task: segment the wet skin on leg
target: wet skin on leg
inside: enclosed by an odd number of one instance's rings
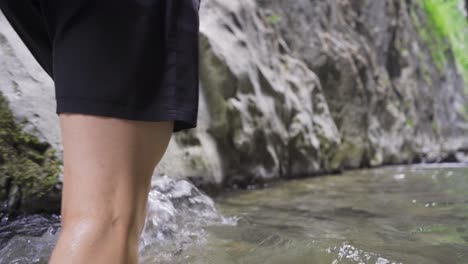
[[[75,264],[88,263],[136,264],[138,260],[138,242],[145,220],[147,197],[153,172],[166,150],[172,133],[173,122],[153,122],[129,120],[100,116],[71,113],[60,113],[60,123],[64,155],[64,175],[62,197],[62,229],[57,243],[48,264],[71,263]]]

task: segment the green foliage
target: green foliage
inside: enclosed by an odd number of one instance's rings
[[[454,52],[456,61],[465,81],[468,87],[468,22],[462,13],[458,6],[460,2],[459,0],[420,0],[420,2],[428,16],[431,25],[437,35],[448,39],[451,46]]]
[[[406,119],[405,123],[408,127],[413,128],[414,128],[414,123],[412,119],[408,118],[409,119]]]
[[[268,21],[272,24],[276,24],[281,19],[279,15],[274,13],[274,14],[269,15],[268,17]]]
[[[411,8],[411,16],[420,36],[424,41],[428,48],[433,62],[441,74],[444,74],[445,67],[447,62],[445,52],[449,48],[449,44],[446,38],[436,28],[431,18],[427,21],[418,16],[417,10]],[[431,83],[429,75],[427,76],[428,69],[426,65],[422,63],[424,78],[428,83]],[[419,54],[421,61],[424,61],[423,54]]]
[[[61,170],[60,166],[62,163],[56,156],[55,150],[46,142],[40,142],[38,138],[23,131],[24,124],[16,122],[8,106],[8,103],[0,92],[0,200],[11,199],[12,192],[19,192],[11,190],[19,190],[20,196],[15,199],[21,199],[22,201],[40,198],[49,193],[57,183]]]

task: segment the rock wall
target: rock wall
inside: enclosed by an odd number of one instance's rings
[[[241,187],[275,178],[287,178],[339,171],[345,169],[387,164],[454,159],[456,153],[468,150],[466,101],[463,82],[456,68],[450,47],[442,40],[436,39],[417,0],[374,1],[370,0],[298,0],[292,1],[240,0],[202,0],[200,11],[200,101],[199,126],[193,130],[176,134],[171,141],[169,150],[154,174],[166,174],[189,179],[206,190],[219,187]],[[51,144],[62,155],[58,118],[55,113],[55,101],[52,81],[45,75],[4,19],[0,15],[0,90],[6,97],[17,120],[27,118],[29,122],[24,130]],[[443,53],[443,60],[433,55]]]
[[[212,119],[210,130],[218,145],[223,149],[222,161],[227,185],[272,177],[290,177],[366,166],[423,161],[438,161],[452,157],[455,150],[466,149],[468,139],[465,135],[467,124],[466,100],[462,78],[457,71],[451,50],[433,33],[417,1],[359,1],[341,0],[319,1],[306,0],[288,1],[206,1],[202,14],[201,78]],[[435,56],[441,52],[446,55],[441,59]]]

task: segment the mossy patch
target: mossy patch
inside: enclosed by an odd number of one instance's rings
[[[364,149],[363,145],[356,142],[351,142],[344,140],[343,142],[333,156],[330,163],[330,167],[332,170],[341,169],[354,168],[359,167],[359,165],[362,161],[363,154],[365,150]]]
[[[422,6],[427,16],[427,25],[422,25],[413,13],[413,18],[420,31],[421,36],[429,46],[432,55],[439,68],[445,61],[445,55],[444,51],[447,45],[453,50],[457,66],[464,79],[466,86],[468,86],[468,21],[463,14],[459,7],[460,3],[459,0],[419,0],[420,5]]]
[[[273,25],[278,23],[281,19],[280,15],[275,13],[271,13],[273,14],[268,15],[268,20],[270,24],[274,24]]]
[[[429,50],[432,60],[439,71],[443,76],[447,62],[447,59],[445,54],[447,50],[450,47],[448,42],[444,35],[439,31],[434,29],[436,28],[433,20],[431,19],[429,15],[422,17],[418,14],[417,9],[413,8],[411,10],[411,15],[413,22],[416,27],[421,38]],[[426,75],[427,69],[423,68],[423,74]],[[424,1],[420,1],[423,8],[425,5]],[[430,83],[427,79],[424,75],[426,81]],[[422,65],[424,67],[428,67],[423,64]]]
[[[61,166],[62,162],[57,158],[55,150],[47,142],[40,142],[38,138],[23,131],[24,124],[16,122],[5,97],[0,92],[0,199],[3,203],[0,211],[7,211],[9,212],[22,211],[27,208],[28,211],[49,211],[47,206],[43,207],[40,202],[45,200],[50,201],[51,196],[57,196],[53,191],[59,181],[58,179],[61,172]],[[57,205],[50,204],[50,208],[53,212],[57,209]]]

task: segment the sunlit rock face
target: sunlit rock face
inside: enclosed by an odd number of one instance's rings
[[[424,161],[453,160],[462,155],[456,151],[468,149],[466,100],[463,91],[463,82],[456,69],[452,51],[441,41],[427,41],[435,36],[427,25],[426,17],[416,0],[401,1],[307,0],[284,1],[224,0],[202,0],[200,8],[200,102],[198,129],[175,134],[164,158],[155,173],[168,174],[187,179],[206,189],[222,186],[244,186],[274,178],[284,178],[336,171],[343,169],[386,164]],[[62,156],[53,85],[51,80],[34,60],[4,18],[0,15],[0,90],[10,102],[11,109],[18,120],[27,117],[29,121],[25,129],[52,145]]]
[[[467,148],[468,139],[464,136],[467,128],[464,89],[463,82],[455,67],[453,55],[449,48],[430,43],[423,36],[432,34],[432,29],[423,27],[428,23],[417,1],[355,1],[341,0],[319,1],[218,1],[205,1],[201,14],[201,76],[203,91],[212,120],[208,131],[214,137],[221,154],[225,182],[232,184],[271,177],[288,177],[347,168],[419,161],[436,161],[451,157],[455,150]],[[433,54],[445,49],[445,58],[439,58]]]
[[[258,179],[314,173],[318,171],[330,169],[330,153],[340,142],[340,135],[329,111],[319,78],[301,59],[292,55],[289,45],[275,26],[271,25],[263,8],[256,6],[255,1],[210,1],[202,14],[206,19],[201,28],[201,80],[204,86],[203,91],[212,120],[209,129],[222,153],[221,157],[225,170],[227,185],[240,184]]]

